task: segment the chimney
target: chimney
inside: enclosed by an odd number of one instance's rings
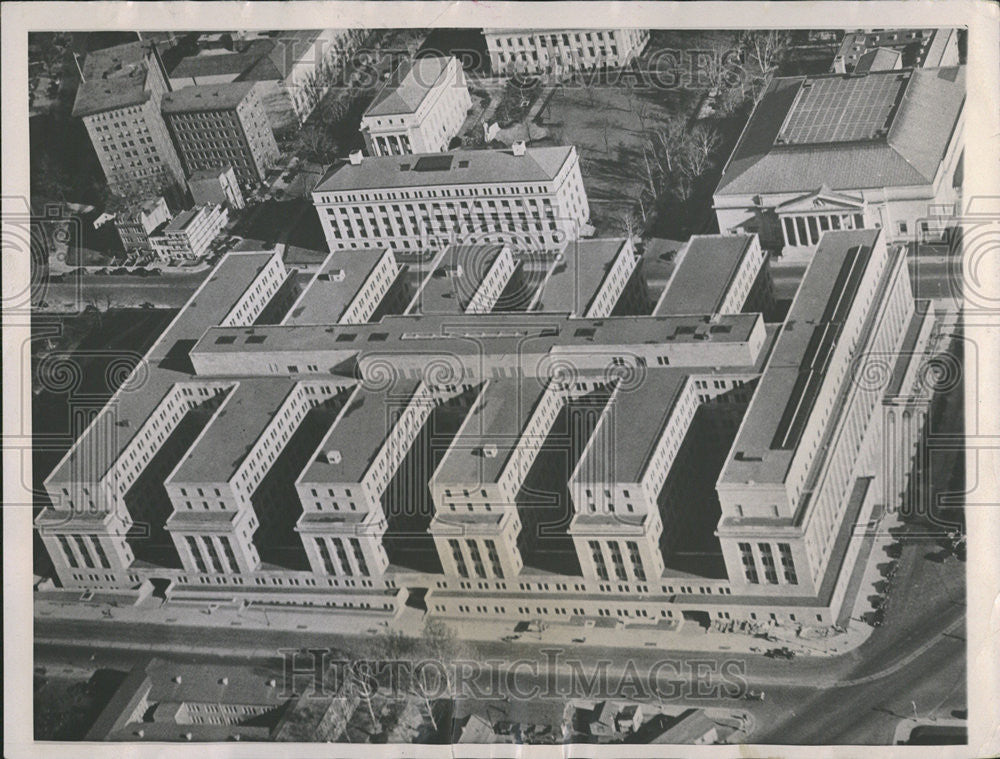
[[[339,464],[342,459],[340,450],[335,449],[331,449],[323,452],[323,456],[327,464]]]
[[[363,155],[360,150],[355,150],[357,151],[352,151],[349,155],[349,160],[352,165],[359,165],[362,163]]]
[[[498,452],[496,445],[487,445],[483,447],[483,455],[488,458],[495,458]]]
[[[344,280],[346,275],[344,269],[337,269],[330,272],[330,279],[337,282],[340,282]]]
[[[524,156],[526,153],[526,143],[522,140],[517,140],[512,145],[513,156]]]

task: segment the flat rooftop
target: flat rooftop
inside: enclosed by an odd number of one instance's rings
[[[479,404],[468,415],[433,476],[435,483],[480,484],[495,483],[520,440],[525,427],[546,389],[544,380],[537,378],[519,379],[490,379],[483,384]]]
[[[782,483],[785,478],[803,431],[811,414],[844,320],[849,313],[879,234],[878,230],[825,232],[799,287],[720,476],[720,481],[735,483],[757,482]]]
[[[385,253],[385,249],[364,249],[360,250],[338,251],[330,254],[289,311],[282,324],[333,324],[339,321]]]
[[[435,261],[432,271],[426,276],[418,293],[411,303],[409,313],[432,314],[463,314],[487,274],[503,250],[503,245],[450,245]]]
[[[383,446],[400,413],[411,399],[419,386],[419,381],[400,378],[387,390],[367,389],[361,384],[350,397],[328,431],[309,464],[297,480],[302,483],[351,483],[360,481]],[[337,464],[328,462],[324,453],[333,450],[339,452],[340,460]]]
[[[529,147],[523,156],[515,156],[512,150],[458,150],[447,153],[442,153],[365,157],[356,165],[347,162],[331,170],[313,190],[313,195],[344,191],[350,192],[369,190],[407,188],[423,188],[444,185],[484,185],[550,181],[556,176],[574,150],[571,146]]]
[[[722,315],[713,320],[708,316],[631,316],[595,319],[576,319],[567,314],[529,312],[515,314],[479,314],[457,323],[454,314],[410,315],[387,315],[380,322],[357,325],[261,325],[253,327],[214,327],[208,330],[191,352],[202,354],[244,353],[257,351],[290,352],[332,350],[379,354],[447,351],[458,354],[481,353],[484,343],[490,352],[517,355],[530,346],[532,352],[595,350],[603,346],[698,342],[704,345],[747,341],[761,317],[757,314]]]
[[[113,401],[105,406],[50,476],[53,480],[65,482],[92,480],[103,476],[119,456],[172,386],[179,382],[197,383],[197,379],[193,377],[187,355],[208,327],[218,324],[229,312],[273,256],[273,251],[261,252],[229,253],[188,300],[186,304],[146,354],[144,362],[149,371],[144,384],[131,390],[128,383],[115,394]]]
[[[688,381],[689,372],[678,369],[657,369],[647,371],[638,387],[622,387],[614,394],[603,412],[599,428],[592,434],[589,446],[578,463],[576,479],[583,482],[637,482],[642,478],[654,449],[675,410],[676,403]]]
[[[183,87],[165,94],[161,102],[161,110],[165,113],[179,113],[222,110],[231,110],[237,107],[250,93],[257,82],[234,82]]]
[[[753,240],[752,235],[707,235],[693,237],[681,251],[673,273],[653,311],[654,315],[717,313],[736,276]]]
[[[74,117],[82,117],[106,111],[145,103],[151,95],[146,86],[148,71],[146,59],[152,54],[151,44],[144,42],[132,42],[88,53],[83,64],[84,79],[78,86],[72,113]]]
[[[404,61],[399,65],[376,95],[371,104],[365,112],[363,117],[369,117],[410,114],[417,111],[424,100],[442,78],[452,57],[433,56],[414,59]]]
[[[233,476],[273,419],[278,409],[294,388],[296,381],[287,377],[256,377],[239,379],[238,384],[228,395],[169,478],[173,482],[227,482]]]
[[[538,310],[545,312],[567,312],[578,316],[586,313],[627,241],[623,238],[570,241],[561,252],[561,258],[553,261],[537,295]]]

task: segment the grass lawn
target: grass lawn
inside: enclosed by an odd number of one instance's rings
[[[642,149],[647,133],[658,130],[672,113],[690,114],[697,104],[699,93],[687,90],[660,91],[649,88],[638,88],[631,92],[619,85],[600,85],[582,86],[570,85],[557,88],[540,112],[539,123],[550,133],[543,143],[555,145],[568,144],[577,146],[591,213],[591,223],[597,228],[597,236],[622,234],[619,216],[625,211],[636,208],[639,196],[646,183]]]

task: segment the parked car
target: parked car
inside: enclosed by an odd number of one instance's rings
[[[786,646],[787,647],[775,648],[769,649],[765,654],[766,657],[771,658],[783,658],[789,660],[793,659],[796,653]]]

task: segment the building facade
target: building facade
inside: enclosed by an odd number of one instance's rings
[[[255,82],[185,87],[167,95],[162,102],[162,110],[188,175],[201,170],[212,169],[227,165],[232,166],[239,184],[246,189],[255,188],[262,182],[267,172],[279,159],[279,150],[263,107],[258,86]]]
[[[224,205],[231,210],[239,210],[245,208],[245,201],[233,168],[231,164],[225,164],[217,167],[197,170],[191,173],[187,181],[188,187],[195,205],[210,204]]]
[[[162,261],[200,258],[207,253],[212,242],[228,223],[228,212],[226,208],[218,205],[206,205],[195,207],[179,214],[150,239],[153,250]]]
[[[126,251],[137,251],[148,253],[154,251],[150,238],[154,231],[169,222],[171,218],[170,211],[163,196],[159,196],[115,215],[115,226],[124,247]]]
[[[477,242],[515,242],[543,249],[562,246],[567,240],[577,239],[589,217],[589,206],[581,175],[578,155],[574,147],[525,148],[523,143],[510,150],[456,151],[445,154],[369,157],[353,154],[351,161],[333,170],[313,189],[313,199],[330,250],[390,246],[398,252],[440,248],[472,236]]]
[[[889,243],[934,238],[942,234],[941,218],[954,216],[959,202],[964,129],[965,67],[872,72],[861,76],[830,75],[815,77],[776,78],[762,97],[726,165],[713,199],[720,232],[757,232],[765,249],[786,257],[808,259],[826,230],[884,228]]]
[[[141,200],[183,185],[183,173],[179,159],[160,110],[161,99],[171,90],[154,44],[136,42],[92,52],[85,59],[73,109],[73,115],[82,119],[111,191],[129,201]]]
[[[459,133],[472,103],[460,61],[453,57],[424,57],[402,62],[379,92],[361,118],[361,129],[368,153],[373,156],[440,152],[448,149],[450,141]]]
[[[649,39],[649,30],[632,28],[596,30],[548,30],[487,28],[484,32],[493,70],[497,74],[561,74],[604,67],[618,67],[626,65],[635,56],[641,53]]]

